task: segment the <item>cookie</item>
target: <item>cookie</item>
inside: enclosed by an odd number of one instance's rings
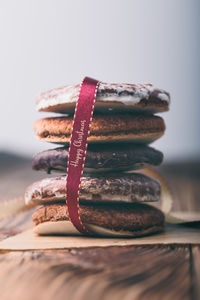
[[[83,202],[112,202],[116,203],[121,202],[146,202],[159,201],[161,189],[160,187],[160,183],[154,179],[143,174],[135,173],[127,174],[121,172],[117,173],[110,173],[99,175],[95,174],[95,176],[86,177],[82,177],[80,188],[80,200]],[[65,202],[66,196],[66,176],[47,178],[34,183],[28,187],[25,193],[25,202],[29,205],[37,205],[55,202]]]
[[[124,236],[129,235],[137,237],[159,232],[164,229],[164,216],[162,212],[156,208],[147,204],[135,203],[126,203],[114,205],[110,204],[102,204],[80,205],[80,213],[81,219],[84,224],[90,225],[89,229],[95,229],[93,233],[97,234],[108,235],[106,234]],[[39,226],[34,231],[39,234],[70,234],[67,227],[69,221],[66,204],[54,204],[41,207],[33,214],[32,219],[35,225]],[[40,225],[47,223],[46,229]]]
[[[163,158],[163,154],[159,151],[145,145],[123,144],[119,144],[114,146],[101,145],[89,147],[87,153],[85,164],[84,172],[104,172],[108,171],[121,170],[134,170],[147,167],[147,166],[152,165],[156,166],[162,163]],[[50,174],[53,171],[57,171],[66,173],[66,169],[68,157],[68,148],[62,147],[63,148],[50,149],[37,154],[33,159],[32,164],[32,168],[35,170],[45,171]]]
[[[96,112],[100,111],[101,112],[130,111],[142,113],[154,113],[166,111],[169,109],[170,99],[169,93],[161,89],[156,88],[151,84],[129,84],[103,83],[101,82],[98,88],[95,107]],[[38,111],[45,111],[61,113],[73,113],[78,96],[80,87],[79,83],[78,85],[70,85],[58,88],[52,89],[48,91],[44,92],[37,98],[36,105]]]
[[[91,128],[90,135],[88,139],[89,142],[119,142],[121,141],[139,143],[148,143],[152,142],[160,137],[164,134],[165,129],[165,125],[163,119],[157,116],[147,116],[127,114],[117,114],[113,115],[95,115],[91,124]],[[73,119],[72,115],[67,117],[57,117],[47,118],[41,119],[35,122],[34,127],[35,133],[38,138],[45,141],[57,143],[69,143],[72,130]],[[79,129],[81,135],[82,128]]]

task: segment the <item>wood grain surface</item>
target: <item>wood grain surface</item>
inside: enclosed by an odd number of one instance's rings
[[[195,256],[199,256],[199,247],[194,247],[191,251],[190,245],[180,246],[174,246],[150,246],[97,248],[72,250],[56,250],[16,252],[1,253],[0,260],[0,279],[1,299],[27,299],[31,300],[39,299],[43,300],[50,299],[159,299],[199,299],[197,287],[198,275],[197,276],[198,264],[191,255],[194,250]]]
[[[185,244],[181,245],[155,245],[97,248],[29,251],[0,251],[0,300],[14,299],[29,300],[73,299],[77,300],[82,299],[92,300],[105,299],[160,299],[200,299],[200,247],[196,245]],[[173,191],[176,201],[175,208],[192,211],[200,209],[199,194],[200,190],[199,179],[200,163],[196,163],[166,165],[160,171],[164,173],[173,187]],[[8,156],[7,161],[1,169],[0,174],[0,201],[22,195],[25,186],[45,176],[41,173],[32,172],[30,168],[30,161]],[[32,211],[25,211],[15,216],[0,221],[0,238],[3,239],[31,227],[31,217]],[[189,225],[199,229],[199,223]]]

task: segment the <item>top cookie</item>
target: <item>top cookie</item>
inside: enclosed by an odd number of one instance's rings
[[[170,97],[169,93],[161,89],[156,88],[151,84],[128,84],[104,83],[100,82],[98,89],[95,107],[95,111],[103,112],[108,111],[129,111],[147,113],[155,113],[167,111],[169,108],[170,101]],[[74,108],[79,94],[80,84],[75,85],[70,85],[52,89],[48,91],[44,92],[40,94],[36,101],[36,106],[38,111],[54,112],[59,113],[70,113],[74,112]]]

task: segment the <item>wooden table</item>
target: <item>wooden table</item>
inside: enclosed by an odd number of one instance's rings
[[[22,251],[0,251],[0,299],[42,300],[59,299],[128,299],[200,299],[200,246],[187,244],[175,245],[152,245],[117,247],[77,249]],[[172,186],[175,200],[174,209],[191,210],[200,210],[199,194],[200,190],[199,180],[200,176],[200,162],[165,165],[159,170],[163,172]],[[31,171],[31,163],[29,159],[26,160],[2,154],[0,158],[1,169],[0,174],[0,201],[21,195],[28,184],[45,176],[44,174]],[[2,239],[15,234],[31,226],[31,211],[20,213],[15,217],[0,222],[0,238]],[[189,225],[200,229],[199,223]]]

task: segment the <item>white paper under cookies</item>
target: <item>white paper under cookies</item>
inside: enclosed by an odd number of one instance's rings
[[[165,232],[158,234],[140,238],[99,238],[79,236],[39,236],[34,234],[32,230],[28,230],[21,233],[13,237],[8,238],[0,242],[0,250],[29,250],[52,249],[66,249],[77,248],[100,247],[122,246],[139,245],[169,244],[200,244],[199,229],[191,228],[179,225],[171,225],[166,228]]]

